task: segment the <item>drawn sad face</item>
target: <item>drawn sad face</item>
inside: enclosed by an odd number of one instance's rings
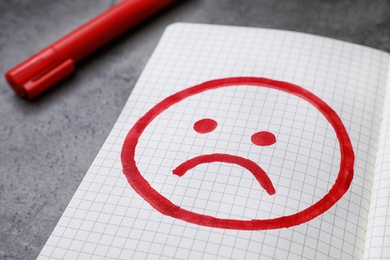
[[[183,90],[164,99],[140,118],[130,131],[123,145],[122,156],[123,171],[133,189],[158,211],[166,215],[192,223],[212,227],[245,230],[261,230],[288,227],[304,223],[322,214],[336,203],[348,189],[352,180],[354,157],[352,147],[345,129],[338,115],[325,103],[307,90],[293,84],[262,78],[240,77],[214,80]]]

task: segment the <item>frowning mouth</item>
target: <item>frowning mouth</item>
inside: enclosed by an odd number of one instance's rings
[[[239,156],[224,154],[215,153],[216,154],[212,154],[202,155],[189,159],[178,166],[172,171],[175,175],[179,176],[183,176],[186,172],[201,164],[216,162],[220,162],[232,164],[236,164],[248,170],[256,179],[259,183],[262,188],[270,195],[275,194],[275,189],[270,179],[265,171],[258,165],[254,162],[248,159]]]

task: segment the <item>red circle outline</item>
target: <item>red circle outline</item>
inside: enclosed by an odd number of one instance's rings
[[[233,77],[208,81],[192,87],[180,91],[164,99],[151,109],[143,116],[138,120],[129,132],[124,142],[121,157],[123,171],[129,183],[136,192],[147,201],[150,205],[163,214],[192,223],[205,226],[229,229],[246,230],[262,230],[282,228],[286,228],[304,223],[320,215],[333,206],[347,191],[352,181],[353,176],[354,158],[354,154],[350,139],[344,126],[341,120],[334,110],[318,97],[301,87],[290,83],[263,78],[253,77]],[[205,91],[225,87],[229,87],[233,86],[238,87],[243,85],[250,86],[265,87],[282,91],[304,99],[318,109],[325,117],[333,127],[340,144],[341,159],[339,172],[334,184],[327,194],[317,202],[305,209],[291,215],[268,219],[239,220],[235,219],[223,219],[197,213],[182,208],[174,204],[150,186],[147,180],[143,178],[137,167],[135,160],[135,149],[140,136],[152,120],[169,107],[188,97],[198,94]]]

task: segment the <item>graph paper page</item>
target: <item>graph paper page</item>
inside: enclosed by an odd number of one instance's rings
[[[376,171],[372,191],[369,215],[367,226],[364,255],[366,259],[382,259],[390,257],[390,176],[390,106],[390,91],[387,90],[384,106],[382,125],[380,135],[378,152],[377,156]],[[388,79],[388,90],[390,89],[390,79]]]
[[[363,257],[365,230],[369,207],[389,59],[388,55],[376,50],[326,38],[291,32],[251,28],[179,23],[167,28],[138,81],[118,120],[40,254],[39,259],[245,259],[319,259],[323,258],[346,259]],[[349,139],[356,159],[352,165],[342,163],[354,156],[346,148]],[[349,186],[350,174],[349,167],[354,169],[353,179]],[[335,185],[341,175],[345,185]]]

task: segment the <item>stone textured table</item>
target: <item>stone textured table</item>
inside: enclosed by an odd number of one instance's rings
[[[365,45],[386,51],[390,51],[390,1],[386,0],[324,0],[320,1],[306,0],[242,0],[183,0],[127,33],[78,65],[76,73],[36,100],[28,101],[16,97],[7,85],[4,79],[0,79],[0,259],[35,259],[52,231],[115,122],[131,91],[166,26],[175,22],[193,22],[283,29],[311,33]],[[100,0],[9,0],[0,2],[0,71],[2,75],[10,68],[76,27],[115,4],[118,1]]]

